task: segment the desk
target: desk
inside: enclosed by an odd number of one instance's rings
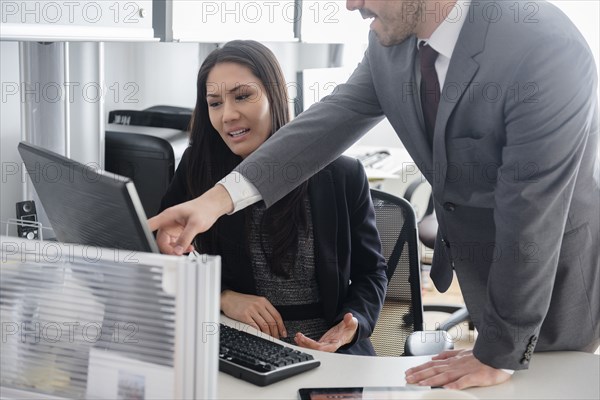
[[[297,389],[305,387],[392,386],[405,386],[404,370],[427,361],[430,357],[367,357],[325,353],[306,349],[301,349],[322,362],[320,367],[265,387],[256,386],[223,373],[218,374],[218,399],[297,399]],[[536,353],[531,362],[529,370],[515,372],[514,376],[506,383],[492,387],[468,389],[467,392],[480,399],[600,399],[600,356],[578,352],[554,352],[552,353]],[[230,324],[231,320],[223,317],[222,322]]]

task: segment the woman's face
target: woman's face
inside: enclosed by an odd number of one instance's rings
[[[215,65],[209,73],[206,84],[208,109],[209,117],[212,125],[233,153],[245,158],[258,148],[270,135],[272,131],[272,126],[269,100],[262,82],[245,66],[231,62],[224,62]]]

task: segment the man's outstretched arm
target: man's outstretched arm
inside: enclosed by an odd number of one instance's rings
[[[150,229],[153,231],[159,230],[167,234],[160,236],[172,238],[168,243],[162,243],[160,247],[165,254],[180,255],[185,252],[189,252],[191,244],[196,235],[206,231],[211,228],[218,218],[233,211],[233,203],[229,194],[222,185],[218,184],[214,187],[195,199],[175,206],[167,209],[158,215],[148,220]]]

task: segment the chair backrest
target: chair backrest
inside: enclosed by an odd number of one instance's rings
[[[410,203],[406,200],[378,190],[371,189],[371,195],[375,209],[376,223],[382,245],[382,251],[388,265],[388,286],[384,306],[371,338],[374,348],[379,356],[402,356],[404,352],[404,345],[407,338],[413,331],[421,331],[423,327],[423,311],[421,299],[421,286],[416,223],[415,213]]]

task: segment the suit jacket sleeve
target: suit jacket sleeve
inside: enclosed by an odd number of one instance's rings
[[[370,337],[377,321],[384,301],[387,284],[386,270],[387,266],[382,255],[381,243],[375,222],[375,216],[367,178],[363,166],[359,161],[355,159],[356,169],[349,179],[351,183],[347,187],[352,188],[346,192],[348,204],[351,232],[351,269],[350,276],[351,284],[336,320],[341,321],[345,313],[350,312],[356,317],[359,323],[359,329],[354,341],[350,345],[359,340]]]
[[[522,90],[519,96],[511,97],[505,105],[506,142],[502,152],[502,164],[498,171],[494,211],[496,254],[489,273],[487,296],[479,335],[474,348],[474,355],[482,362],[496,368],[522,369],[527,367],[526,355],[533,352],[539,331],[549,308],[556,274],[562,239],[569,222],[567,217],[583,152],[589,137],[597,107],[596,99],[597,81],[595,67],[589,51],[579,40],[552,37],[535,44],[521,60],[517,60],[514,79]]]
[[[257,188],[268,207],[337,158],[345,150],[382,119],[382,111],[373,86],[370,67],[369,54],[368,49],[362,61],[346,83],[338,86],[332,95],[315,104],[290,123],[283,127],[262,146],[242,162],[235,170],[239,172]],[[292,170],[295,179],[288,179]]]

